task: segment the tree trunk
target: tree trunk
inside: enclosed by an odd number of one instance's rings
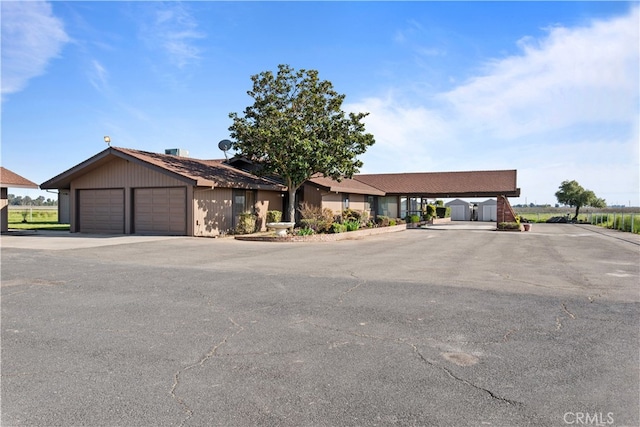
[[[289,215],[288,220],[291,222],[295,222],[295,196],[297,188],[294,188],[294,187],[290,179],[288,181],[288,192],[289,200],[288,213]]]
[[[577,222],[579,211],[579,210],[581,206],[577,204],[575,212],[575,216],[574,216],[573,220]]]

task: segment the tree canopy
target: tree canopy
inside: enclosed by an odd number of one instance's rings
[[[578,216],[580,208],[584,206],[596,207],[597,208],[606,207],[605,200],[597,197],[593,191],[585,189],[576,180],[564,180],[555,195],[559,203],[567,205],[576,208],[575,213],[574,220],[576,220]]]
[[[280,64],[276,74],[270,71],[251,76],[254,88],[246,93],[255,100],[253,104],[245,109],[243,118],[236,113],[229,113],[233,123],[229,128],[235,150],[259,166],[258,173],[281,177],[288,188],[289,198],[289,220],[295,219],[295,191],[307,180],[317,174],[339,180],[352,177],[363,164],[356,156],[363,154],[375,141],[373,135],[366,133],[362,120],[368,113],[346,113],[341,109],[345,95],[338,94],[330,81],[319,79],[318,71],[301,69],[297,71],[287,65]]]

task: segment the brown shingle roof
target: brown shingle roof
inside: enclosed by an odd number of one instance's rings
[[[203,160],[148,152],[137,150],[112,147],[115,149],[145,162],[190,179],[196,182],[198,186],[210,186],[232,188],[264,189],[283,190],[287,188],[280,184],[235,168],[226,164],[221,160]]]
[[[14,187],[19,188],[32,188],[37,189],[39,185],[5,168],[0,166],[0,186],[4,188]]]
[[[517,170],[495,170],[490,171],[442,172],[418,173],[374,174],[355,175],[354,179],[376,188],[388,194],[395,194],[416,195],[447,198],[454,197],[478,197],[502,195],[513,196],[519,196],[516,180]]]
[[[386,193],[382,191],[355,179],[344,179],[339,182],[330,178],[320,176],[309,179],[308,181],[316,185],[323,187],[328,191],[355,194],[377,195],[382,196]]]
[[[280,184],[231,167],[218,160],[202,160],[117,147],[109,147],[109,148],[42,184],[40,188],[69,188],[71,181],[110,161],[115,157],[124,158],[154,169],[161,173],[168,174],[182,180],[191,185],[198,186],[233,188],[260,189],[282,191],[287,188]]]

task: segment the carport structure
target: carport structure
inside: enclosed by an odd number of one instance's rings
[[[506,197],[519,197],[521,189],[517,187],[517,170],[490,170],[488,171],[432,172],[408,173],[374,174],[363,174],[354,176],[355,179],[384,192],[386,196],[378,198],[378,206],[396,206],[396,209],[388,209],[387,215],[404,218],[407,214],[420,213],[429,200],[451,198],[471,198],[494,197],[498,198],[498,221],[513,221],[515,215]]]
[[[8,231],[8,188],[38,189],[38,185],[35,183],[3,167],[0,167],[0,205],[1,209],[0,220],[0,232],[4,233]]]

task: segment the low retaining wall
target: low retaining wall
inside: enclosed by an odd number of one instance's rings
[[[349,232],[325,234],[318,234],[305,236],[289,235],[285,237],[277,237],[273,235],[240,235],[234,237],[238,240],[251,241],[282,242],[320,242],[335,241],[353,239],[357,239],[368,236],[388,233],[402,231],[407,229],[406,224],[386,227],[367,228]]]
[[[427,222],[427,223],[432,225],[437,224],[449,223],[451,222],[451,218],[449,217],[445,218],[434,218]]]

